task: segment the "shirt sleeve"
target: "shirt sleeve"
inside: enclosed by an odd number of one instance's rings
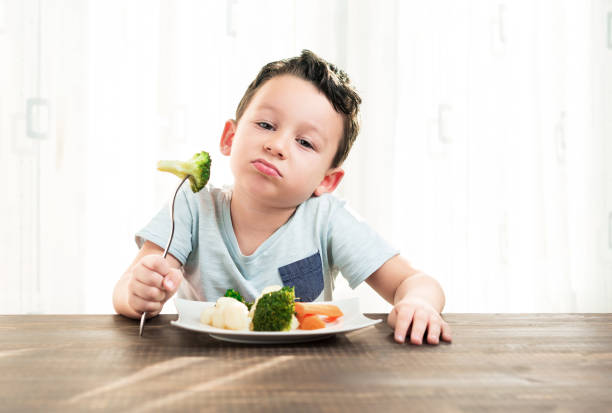
[[[347,206],[343,203],[331,214],[328,237],[328,250],[330,263],[339,269],[351,288],[354,289],[391,258],[399,253],[396,249],[389,245],[381,236],[362,220],[358,218],[345,207]]]
[[[175,225],[173,238],[168,252],[175,257],[184,265],[193,248],[192,239],[192,235],[194,220],[193,214],[188,201],[188,196],[185,190],[181,189],[177,195],[175,202],[175,212],[174,217]],[[169,203],[167,203],[152,219],[146,226],[136,233],[135,240],[139,248],[147,241],[152,242],[164,250],[171,232],[172,223]]]

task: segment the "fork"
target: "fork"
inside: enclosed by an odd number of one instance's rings
[[[186,175],[182,180],[178,186],[175,192],[170,206],[171,218],[172,225],[171,226],[171,232],[164,251],[163,254],[163,258],[166,258],[173,237],[175,225],[174,220],[174,206],[176,197],[180,189],[184,182],[188,179],[190,175]],[[143,312],[140,319],[139,336],[142,336],[146,316],[146,312]]]

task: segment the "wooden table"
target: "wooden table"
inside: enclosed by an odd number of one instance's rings
[[[217,341],[206,335],[180,329],[168,323],[177,316],[165,315],[148,321],[143,338],[137,335],[138,322],[114,315],[32,315],[0,316],[0,411],[110,411],[133,412],[168,411],[279,412],[337,412],[438,411],[461,412],[499,411],[518,412],[567,411],[612,412],[612,314],[445,314],[454,331],[454,343],[419,347],[394,343],[390,329],[385,323],[318,342],[287,345],[244,345]],[[384,315],[369,315],[380,319]]]

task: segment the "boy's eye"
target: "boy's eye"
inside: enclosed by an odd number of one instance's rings
[[[295,140],[301,145],[305,147],[310,149],[314,149],[311,143],[305,139],[299,138]]]
[[[257,122],[257,125],[262,128],[268,130],[273,130],[273,126],[270,123],[266,122]]]

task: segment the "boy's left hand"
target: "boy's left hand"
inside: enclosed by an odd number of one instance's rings
[[[421,345],[426,332],[428,344],[438,344],[440,337],[445,341],[451,342],[451,330],[449,325],[442,318],[435,308],[424,299],[417,297],[405,297],[394,306],[388,317],[388,324],[395,330],[394,335],[395,342],[404,343],[409,333],[410,335],[410,343],[417,345]]]

